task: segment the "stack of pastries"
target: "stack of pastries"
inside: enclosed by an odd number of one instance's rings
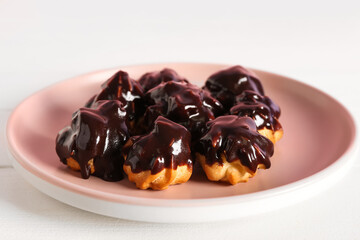
[[[85,105],[73,114],[71,124],[59,131],[56,140],[56,151],[61,161],[72,169],[80,171],[82,178],[86,179],[93,175],[108,181],[118,181],[126,177],[140,189],[164,190],[171,185],[188,182],[195,166],[201,167],[210,181],[222,181],[234,184],[245,182],[256,174],[258,169],[269,169],[270,159],[274,151],[274,144],[283,136],[283,130],[279,121],[280,109],[264,92],[261,82],[254,73],[240,66],[234,66],[215,73],[208,78],[202,88],[197,87],[173,70],[166,68],[160,71],[146,73],[137,80],[132,79],[127,72],[119,71],[103,84],[99,93],[89,99]]]

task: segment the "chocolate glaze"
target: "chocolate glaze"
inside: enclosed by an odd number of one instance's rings
[[[267,96],[260,95],[260,94],[254,91],[248,90],[246,90],[241,94],[236,97],[236,102],[238,103],[245,102],[262,103],[266,104],[269,108],[271,112],[271,113],[274,117],[279,118],[281,114],[281,112],[280,107]]]
[[[162,83],[148,91],[145,96],[145,101],[150,105],[145,112],[145,122],[149,123],[150,128],[154,120],[159,116],[163,116],[186,127],[192,134],[194,139],[198,139],[203,132],[206,122],[213,119],[222,112],[222,106],[220,102],[215,99],[207,92],[190,83],[169,81],[169,82]]]
[[[240,94],[245,90],[252,90],[262,95],[264,94],[264,91],[260,81],[255,74],[246,69],[241,66],[237,65],[213,74],[209,77],[205,83],[204,89],[208,90],[212,96],[219,100],[223,105],[225,110],[227,111],[234,105],[236,96]]]
[[[73,114],[71,126],[66,127],[60,131],[56,139],[56,151],[61,160],[65,165],[67,162],[66,158],[72,158],[80,164],[81,176],[85,179],[89,178],[90,174],[90,167],[87,162],[92,158],[95,170],[94,175],[108,181],[114,181],[121,180],[123,176],[122,166],[123,160],[121,153],[121,149],[129,137],[128,129],[125,121],[126,113],[121,102],[116,100],[98,101],[96,109],[85,108],[81,108]]]
[[[143,74],[139,80],[138,80],[140,84],[143,88],[145,93],[146,92],[155,87],[161,83],[166,82],[172,81],[179,82],[184,82],[188,83],[188,81],[184,78],[178,75],[176,71],[173,70],[168,68],[165,68],[161,71],[150,72]]]
[[[144,95],[143,90],[139,83],[129,77],[128,73],[123,71],[119,71],[112,76],[112,77],[102,84],[102,88],[101,92],[92,98],[93,100],[90,99],[86,105],[86,106],[91,107],[96,107],[96,102],[100,100],[119,100],[123,105],[127,113],[127,117],[128,121],[136,121],[139,117],[143,115],[145,109],[144,108],[143,97]]]
[[[266,96],[262,96],[255,92],[254,91],[246,90],[236,98],[236,102],[238,102],[238,104],[231,108],[230,111],[231,114],[241,116],[247,116],[253,118],[259,130],[265,128],[276,131],[282,128],[278,120],[280,116],[280,110],[279,106],[274,103],[270,98]]]
[[[127,151],[127,157],[124,164],[130,166],[133,173],[138,173],[142,171],[151,170],[151,174],[157,174],[165,168],[171,169],[175,169],[179,166],[187,165],[191,170],[193,165],[192,161],[190,148],[191,136],[190,132],[182,126],[160,116],[156,119],[154,129],[149,134],[141,136],[132,137],[131,140],[133,143]]]
[[[225,116],[222,116],[210,121],[205,125],[208,129],[207,133],[201,138],[196,146],[196,151],[205,156],[207,164],[211,166],[216,162],[222,165],[223,163],[221,156],[225,155],[226,160],[230,163],[239,159],[242,165],[248,167],[252,172],[256,171],[259,164],[264,164],[265,168],[269,168],[271,164],[269,158],[273,155],[274,147],[273,143],[268,139],[258,133],[256,125],[253,119],[246,117],[240,117],[232,115]]]
[[[84,107],[89,108],[91,108],[94,103],[95,97],[96,99],[97,95],[92,96],[85,104]]]

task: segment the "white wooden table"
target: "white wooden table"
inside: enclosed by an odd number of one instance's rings
[[[193,224],[157,224],[133,222],[96,215],[68,206],[41,193],[26,182],[13,170],[7,156],[4,140],[4,125],[9,112],[24,98],[37,90],[66,78],[90,71],[117,66],[141,63],[176,61],[207,62],[238,64],[283,74],[313,85],[332,95],[348,107],[360,124],[360,4],[356,1],[345,0],[338,3],[327,1],[264,1],[260,2],[226,1],[213,3],[209,1],[183,1],[177,3],[168,1],[135,2],[127,1],[100,1],[96,3],[88,1],[6,1],[0,1],[0,206],[0,239],[133,239],[186,239],[190,238],[211,239],[358,239],[360,235],[360,159],[358,155],[353,167],[345,177],[329,189],[304,202],[277,211],[228,222]]]

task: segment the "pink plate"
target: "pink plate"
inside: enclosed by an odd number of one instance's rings
[[[254,69],[262,81],[266,94],[281,106],[282,113],[280,120],[284,129],[284,137],[276,145],[271,168],[267,170],[260,170],[257,175],[248,182],[232,186],[225,184],[209,182],[202,173],[195,173],[188,183],[174,186],[164,191],[139,190],[127,180],[111,183],[92,176],[89,180],[81,179],[79,173],[70,170],[60,162],[55,152],[55,138],[59,130],[70,123],[72,113],[81,106],[100,89],[100,84],[119,69],[112,69],[87,74],[64,81],[47,88],[29,97],[14,110],[8,122],[7,133],[9,148],[14,158],[14,167],[33,185],[50,196],[76,207],[101,214],[133,220],[164,222],[183,222],[212,221],[235,218],[275,209],[298,202],[327,187],[341,177],[349,167],[355,148],[356,129],[352,117],[342,105],[330,96],[312,87],[286,77]],[[136,79],[145,72],[170,67],[194,83],[201,85],[209,75],[228,66],[213,64],[171,63],[121,67]]]

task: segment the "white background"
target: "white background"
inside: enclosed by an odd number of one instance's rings
[[[132,239],[144,238],[173,239],[199,238],[210,239],[357,239],[360,235],[360,180],[358,159],[347,176],[328,190],[305,202],[274,212],[228,222],[200,224],[156,224],[132,222],[95,215],[65,205],[39,192],[23,180],[10,166],[4,147],[4,126],[8,112],[29,95],[44,87],[73,76],[100,69],[132,64],[177,61],[239,64],[282,74],[304,81],[329,93],[346,105],[356,118],[360,120],[360,2],[354,1],[193,1],[42,1],[0,0],[0,204],[0,235],[2,239],[22,238],[47,239],[85,238]]]

